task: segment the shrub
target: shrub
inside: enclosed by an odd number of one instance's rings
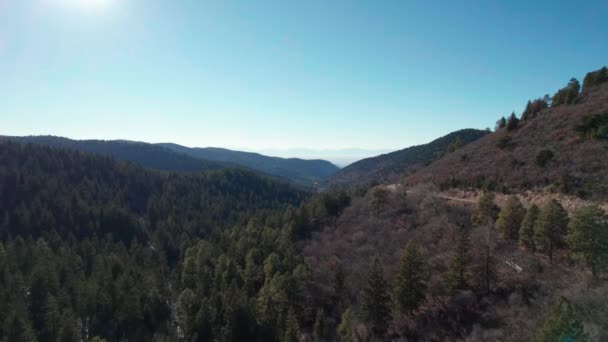
[[[521,120],[524,121],[534,118],[541,110],[548,108],[550,101],[551,101],[549,96],[546,94],[544,98],[539,98],[528,102],[524,111],[521,116]]]
[[[517,117],[514,112],[509,116],[507,123],[507,129],[508,131],[512,131],[518,128],[519,123],[519,119]]]
[[[585,116],[580,124],[576,126],[575,131],[582,137],[586,139],[608,140],[608,113],[604,113],[602,114],[597,114],[593,115]]]
[[[502,128],[506,127],[507,123],[507,119],[505,117],[501,117],[496,123],[495,130],[497,131]]]
[[[548,161],[552,159],[554,157],[554,153],[550,150],[546,149],[542,150],[537,154],[536,159],[536,164],[541,167],[545,167],[547,165]]]
[[[567,86],[557,91],[552,100],[552,106],[557,106],[563,104],[573,104],[577,98],[580,90],[580,83],[576,78],[572,78],[569,82]]]
[[[499,140],[496,146],[501,149],[505,149],[511,145],[511,143],[512,139],[510,135],[506,134],[499,139]]]
[[[608,68],[605,66],[600,69],[592,72],[587,73],[584,79],[583,84],[583,89],[586,90],[590,87],[596,86],[606,82],[608,82]]]

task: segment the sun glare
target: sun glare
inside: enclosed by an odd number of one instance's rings
[[[107,6],[112,0],[65,0],[65,2],[71,5],[88,8],[92,8],[99,7]]]

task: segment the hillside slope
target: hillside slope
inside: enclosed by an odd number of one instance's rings
[[[265,173],[287,179],[303,185],[311,185],[324,179],[332,175],[340,169],[328,161],[322,160],[307,160],[295,158],[287,158],[271,157],[256,153],[237,151],[221,148],[191,148],[171,143],[157,144],[173,151],[193,157],[212,161],[230,163],[242,166]]]
[[[249,171],[231,169],[192,174],[166,173],[146,169],[134,164],[117,161],[92,154],[69,150],[9,142],[0,142],[0,199],[0,210],[7,218],[8,224],[0,225],[0,235],[14,235],[18,234],[39,236],[53,227],[61,234],[72,234],[78,237],[102,236],[111,232],[116,237],[125,236],[124,243],[129,243],[133,237],[144,238],[164,224],[188,233],[192,236],[199,236],[215,228],[233,224],[240,218],[258,209],[285,206],[297,204],[308,194],[289,185],[259,176]],[[103,215],[114,215],[119,217],[111,217],[106,223]],[[29,212],[32,217],[25,220]]]
[[[4,140],[8,139],[13,141],[75,150],[113,157],[119,160],[134,162],[144,167],[153,169],[171,171],[182,171],[191,172],[200,171],[217,170],[232,166],[225,163],[222,163],[194,158],[189,156],[172,151],[163,147],[141,142],[137,142],[122,140],[74,140],[66,138],[53,136],[32,136],[16,137],[2,136],[0,139]]]
[[[603,199],[608,198],[608,141],[596,138],[590,139],[578,133],[577,128],[593,115],[600,115],[604,118],[608,118],[608,84],[587,89],[580,94],[575,104],[570,105],[564,104],[542,110],[534,117],[521,122],[517,129],[510,131],[503,128],[476,141],[453,153],[447,155],[415,173],[406,180],[409,185],[430,182],[444,186],[461,186],[484,187],[495,190],[547,189],[590,198]]]
[[[410,172],[425,165],[447,151],[449,146],[459,138],[462,144],[465,145],[482,137],[487,133],[486,131],[471,129],[464,129],[450,133],[427,144],[409,147],[401,150],[378,156],[361,160],[350,165],[341,170],[331,177],[327,182],[328,187],[343,186],[364,185],[374,181],[378,182],[397,181],[402,174]]]

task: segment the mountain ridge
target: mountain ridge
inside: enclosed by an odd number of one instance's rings
[[[318,159],[284,158],[268,156],[254,152],[246,152],[217,147],[188,147],[173,143],[161,143],[156,145],[162,146],[176,152],[182,153],[192,157],[219,162],[226,162],[244,166],[270,174],[290,179],[297,183],[306,184],[313,184],[322,180],[334,174],[339,168],[326,160]]]
[[[222,148],[191,148],[171,143],[161,143],[157,144],[130,140],[102,140],[94,139],[78,140],[49,135],[32,136],[0,136],[0,140],[9,140],[61,148],[66,148],[113,157],[117,159],[134,162],[148,168],[169,171],[178,171],[193,172],[217,170],[228,168],[242,168],[257,172],[263,175],[294,183],[303,186],[310,187],[337,171],[338,167],[325,160],[308,160],[296,158],[289,158],[271,157],[256,153],[236,151]]]
[[[363,159],[347,166],[339,171],[324,183],[329,187],[335,187],[365,185],[374,182],[394,182],[398,180],[403,173],[410,172],[416,168],[421,167],[435,159],[440,155],[447,152],[450,145],[455,143],[461,146],[476,140],[488,133],[487,131],[474,129],[463,129],[446,134],[428,143],[412,146],[399,150],[373,157]],[[458,148],[455,144],[453,148]]]

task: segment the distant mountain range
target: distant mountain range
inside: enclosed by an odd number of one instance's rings
[[[339,170],[337,166],[325,160],[308,160],[296,158],[287,158],[271,157],[257,153],[237,151],[221,148],[210,147],[204,148],[191,148],[171,143],[157,144],[172,151],[192,157],[205,160],[239,165],[268,174],[285,178],[297,183],[309,185],[313,184],[327,178]]]
[[[270,157],[255,153],[235,151],[219,148],[192,148],[170,143],[154,144],[124,140],[74,140],[66,138],[53,136],[26,136],[22,137],[10,136],[1,136],[0,139],[5,139],[21,142],[76,150],[108,156],[121,160],[134,162],[147,168],[170,171],[193,172],[215,170],[230,168],[246,168],[262,174],[309,187],[338,171],[338,167],[324,160],[308,160],[293,158],[286,159],[277,157]]]
[[[270,156],[275,156],[285,158],[296,156],[303,159],[318,159],[327,160],[340,167],[344,167],[359,160],[391,152],[394,150],[392,149],[374,149],[352,148],[326,149],[304,148],[286,148],[282,149],[276,148],[266,148],[250,152],[255,152]]]
[[[427,144],[414,146],[393,152],[361,160],[354,163],[342,169],[329,178],[324,184],[327,187],[344,187],[364,185],[374,182],[397,182],[402,175],[410,173],[437,159],[447,153],[451,144],[455,148],[461,147],[486,135],[488,131],[473,129],[463,129],[448,134],[433,141]]]

